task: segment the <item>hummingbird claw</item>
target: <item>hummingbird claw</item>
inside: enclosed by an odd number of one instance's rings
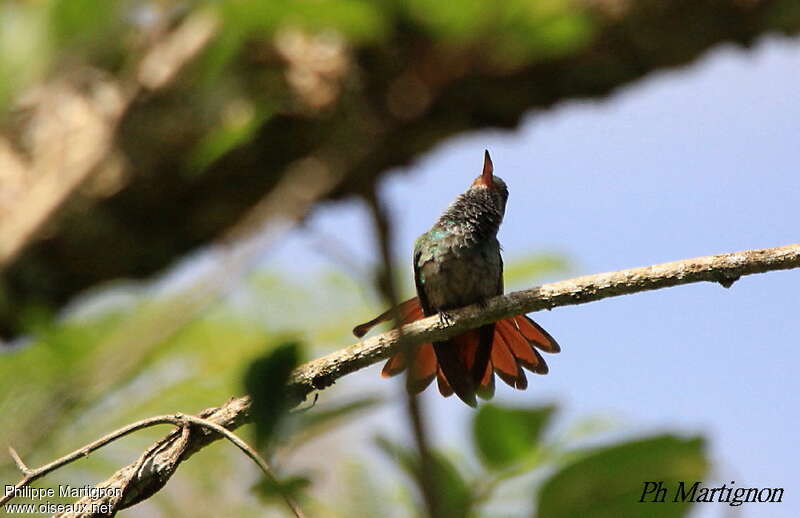
[[[444,311],[440,311],[439,313],[439,317],[440,321],[443,325],[448,326],[452,324],[453,322],[453,317],[448,313]]]

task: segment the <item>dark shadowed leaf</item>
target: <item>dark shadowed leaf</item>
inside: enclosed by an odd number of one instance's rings
[[[245,388],[252,399],[251,412],[256,428],[256,442],[259,447],[265,446],[275,431],[278,424],[288,411],[286,384],[293,369],[299,364],[300,346],[297,342],[286,342],[276,347],[266,355],[255,360],[249,367],[245,375]]]
[[[431,458],[433,465],[433,472],[432,477],[435,482],[436,493],[438,502],[438,516],[445,518],[463,518],[469,516],[473,500],[470,488],[453,463],[445,456],[438,452],[434,452]],[[418,486],[418,493],[422,493],[422,481],[419,456],[415,451],[393,442],[384,437],[378,437],[375,442],[387,455],[395,461],[398,465]]]
[[[689,503],[673,502],[678,482],[685,481],[688,487],[696,481],[702,481],[708,469],[708,461],[705,455],[703,438],[693,438],[687,439],[666,435],[632,441],[592,451],[577,461],[563,468],[548,479],[540,489],[537,517],[556,518],[579,517],[586,518],[676,518],[686,516],[689,510]],[[661,482],[668,491],[664,503],[640,503],[645,485],[647,481]]]
[[[481,407],[475,416],[473,423],[473,432],[475,444],[481,458],[488,467],[499,469],[507,467],[523,459],[536,450],[541,435],[555,410],[555,406],[548,406],[530,409],[501,407],[497,405],[488,404]]]
[[[283,500],[284,496],[289,496],[297,500],[303,490],[304,490],[311,484],[311,480],[307,477],[303,476],[289,476],[282,479],[275,481],[265,477],[251,488],[260,498],[268,502],[279,500]]]

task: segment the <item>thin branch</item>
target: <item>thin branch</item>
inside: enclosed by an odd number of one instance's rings
[[[651,266],[585,276],[535,287],[490,299],[485,307],[471,306],[452,312],[452,322],[445,326],[435,315],[403,327],[404,338],[413,343],[445,340],[466,330],[509,316],[562,306],[580,304],[617,296],[698,282],[714,282],[729,287],[741,276],[800,267],[800,243],[781,247],[746,251],[683,260]],[[97,487],[122,489],[124,496],[114,503],[104,496],[82,499],[80,503],[100,505],[111,502],[116,511],[129,507],[149,497],[163,487],[182,461],[220,437],[217,433],[205,429],[179,433],[175,431],[156,443],[135,462],[121,469]],[[290,393],[298,405],[309,393],[328,387],[341,377],[388,357],[399,348],[399,333],[392,330],[300,366],[293,374],[289,385]],[[250,421],[248,397],[232,398],[223,406],[207,409],[199,417],[231,430]],[[101,516],[87,512],[69,514],[75,517]]]
[[[433,467],[427,432],[420,401],[415,394],[406,392],[407,411],[412,430],[412,434],[420,457],[419,483],[424,503],[429,517],[434,518],[441,515],[439,511],[438,484],[433,472]],[[391,223],[374,187],[367,200],[378,235],[378,246],[383,263],[383,266],[376,278],[376,283],[391,307],[397,308],[400,302],[396,290],[392,259],[394,256],[391,250]],[[393,320],[398,330],[398,340],[406,358],[406,364],[411,366],[411,352],[412,346],[406,341],[400,322],[400,316],[398,311],[394,311]],[[411,369],[407,369],[406,376],[411,376]]]
[[[263,458],[255,450],[233,433],[225,428],[213,422],[195,416],[187,415],[179,415],[180,419],[209,428],[223,436],[235,445],[258,465],[264,473],[277,487],[279,484],[277,477]],[[287,505],[297,518],[304,518],[305,516],[302,510],[299,506],[289,494],[283,491],[278,491],[283,497]]]
[[[9,452],[17,467],[22,473],[26,476],[30,475],[32,471],[22,460],[19,455],[13,447],[9,446],[8,448]]]
[[[171,424],[179,427],[182,431],[187,428],[189,423],[207,428],[219,434],[227,439],[253,460],[270,480],[277,485],[278,479],[265,460],[246,443],[230,431],[214,422],[195,416],[179,414],[152,417],[132,423],[110,433],[54,461],[35,469],[28,468],[13,448],[9,446],[9,451],[17,466],[25,477],[13,487],[13,491],[5,491],[3,496],[0,500],[0,506],[13,499],[20,490],[33,482],[58,469],[84,457],[116,440],[128,435],[136,431],[163,424]],[[287,505],[297,518],[304,518],[304,514],[295,501],[287,494],[281,493]]]
[[[11,500],[20,489],[51,472],[86,456],[98,449],[115,440],[138,430],[162,424],[175,424],[175,416],[159,416],[153,418],[145,419],[128,425],[106,435],[92,442],[73,452],[45,465],[35,469],[31,469],[24,465],[15,450],[9,446],[10,452],[17,465],[24,474],[24,478],[14,486],[14,490],[5,494],[0,499],[0,506]]]

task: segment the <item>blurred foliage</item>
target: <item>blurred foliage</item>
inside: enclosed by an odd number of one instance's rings
[[[18,345],[0,352],[0,444],[13,444],[30,465],[40,465],[116,427],[153,414],[195,411],[239,393],[247,368],[251,393],[273,395],[294,355],[276,368],[265,360],[287,334],[313,346],[305,356],[350,343],[349,326],[376,313],[362,301],[360,284],[335,273],[293,283],[283,275],[257,272],[187,324],[171,328],[181,315],[198,311],[191,301],[208,287],[175,288],[176,281],[100,286],[113,279],[150,277],[190,251],[207,244],[237,222],[277,186],[310,163],[341,178],[327,198],[366,192],[384,172],[404,165],[452,135],[488,127],[514,128],[527,110],[546,108],[566,98],[601,96],[652,71],[687,63],[715,44],[728,40],[746,45],[767,31],[800,31],[800,13],[795,0],[588,2],[565,0],[512,0],[499,4],[470,0],[214,0],[9,0],[0,3],[0,136],[26,155],[26,92],[55,80],[79,82],[87,68],[128,87],[147,49],[194,13],[213,12],[222,23],[210,43],[169,88],[140,97],[123,118],[113,150],[120,168],[98,168],[97,184],[81,190],[0,279],[0,335],[20,337]],[[513,408],[486,404],[473,416],[472,437],[477,460],[437,450],[433,463],[452,516],[534,515],[557,516],[630,516],[631,498],[645,479],[703,478],[708,464],[701,440],[661,436],[587,450],[551,437],[553,407]],[[262,484],[234,448],[210,447],[199,453],[156,497],[125,513],[132,515],[250,516],[264,511],[260,501],[242,489],[252,486],[269,503],[283,490],[302,496],[317,516],[409,516],[419,509],[418,495],[405,484],[398,490],[380,476],[374,462],[358,463],[346,457],[356,441],[338,441],[335,450],[312,448],[353,418],[378,408],[381,399],[370,392],[369,397],[335,398],[284,419],[269,454],[281,477],[278,487]],[[101,479],[139,455],[163,430],[141,431],[47,478],[44,484],[71,483],[78,486]],[[565,268],[560,258],[536,256],[506,267],[507,286]],[[420,482],[416,453],[385,437],[377,442],[414,484]],[[328,469],[345,471],[337,505],[311,498],[326,481],[315,471],[324,459]],[[17,480],[18,473],[8,458],[1,457],[0,480]],[[685,506],[660,506],[663,516],[685,516]],[[581,423],[575,430],[593,437],[598,423]],[[315,469],[300,465],[305,447]],[[510,496],[502,491],[515,484],[525,489]],[[539,487],[536,506],[529,496]]]
[[[199,287],[191,283],[179,282],[171,275],[148,286],[130,283],[112,285],[76,300],[64,314],[40,320],[26,340],[0,354],[0,444],[13,445],[30,465],[41,465],[125,424],[153,415],[178,412],[194,413],[242,393],[242,381],[248,372],[257,373],[259,363],[280,345],[288,334],[314,345],[302,354],[316,355],[352,341],[344,314],[369,311],[361,297],[359,286],[350,278],[332,272],[309,276],[304,283],[288,282],[284,276],[260,270],[241,282],[226,299],[204,310],[199,317],[170,336],[151,342],[152,336]],[[205,449],[181,469],[181,474],[153,499],[127,513],[149,517],[148,505],[185,514],[190,509],[193,516],[218,516],[221,508],[233,515],[247,516],[260,511],[262,504],[246,490],[259,478],[235,448],[225,445]],[[280,427],[281,437],[270,442],[270,455],[276,462],[301,454],[309,445],[381,404],[380,397],[336,397],[332,395],[309,410],[290,415]],[[47,477],[42,484],[53,488],[60,483],[82,485],[99,481],[133,460],[156,439],[164,435],[165,427],[141,431]],[[290,465],[280,471],[282,490],[303,492],[308,475]],[[0,481],[17,480],[19,474],[7,454],[0,456]],[[276,489],[259,484],[256,492],[283,514],[284,502],[274,499]],[[272,375],[253,381],[257,388],[267,388]],[[187,263],[183,276],[198,276],[197,267]],[[314,326],[306,326],[305,310],[315,313]],[[324,301],[334,299],[340,303],[331,306]]]
[[[376,440],[377,448],[394,460],[411,484],[398,484],[358,438],[366,432],[341,431],[384,403],[377,390],[341,398],[333,387],[301,409],[286,413],[283,389],[288,372],[303,357],[351,343],[350,324],[377,311],[373,304],[365,304],[359,280],[334,273],[323,273],[290,283],[285,276],[259,270],[235,287],[228,297],[172,336],[145,347],[149,326],[160,326],[196,286],[183,280],[197,269],[189,261],[183,274],[174,273],[150,286],[117,283],[77,301],[57,320],[41,319],[27,343],[0,356],[0,442],[14,445],[30,465],[40,465],[133,420],[161,413],[194,412],[241,392],[242,379],[253,399],[254,425],[238,432],[262,445],[279,477],[277,484],[262,479],[236,449],[222,443],[199,452],[155,497],[125,512],[133,516],[151,516],[154,511],[216,517],[223,508],[227,516],[250,516],[266,505],[280,515],[286,513],[282,495],[289,494],[314,516],[413,516],[419,513],[420,464],[416,451],[384,435]],[[445,515],[450,517],[507,516],[622,516],[639,495],[643,480],[703,479],[707,464],[701,440],[665,436],[586,449],[575,446],[609,430],[599,420],[586,420],[554,433],[555,406],[519,407],[485,404],[472,417],[473,452],[434,451],[434,473]],[[137,433],[45,478],[44,484],[52,487],[61,482],[81,485],[103,479],[134,458],[164,431],[157,429]],[[532,273],[549,269],[531,265],[565,266],[566,261],[550,255],[509,261],[508,270]],[[0,458],[0,480],[14,480],[18,474],[8,458]],[[685,506],[659,507],[664,517],[685,516]],[[134,338],[123,343],[110,340],[122,328]],[[397,422],[380,433],[394,433]],[[313,326],[308,326],[308,314],[314,314]],[[305,352],[299,343],[314,344]],[[538,491],[536,505],[530,498]]]
[[[544,407],[531,410],[523,409],[504,409],[491,405],[484,405],[477,413],[473,422],[473,435],[481,458],[487,466],[496,469],[506,468],[515,463],[525,459],[535,453],[541,435],[555,409],[554,407]]]
[[[4,113],[13,94],[41,79],[53,69],[65,66],[61,59],[68,59],[70,65],[91,64],[104,66],[119,65],[124,56],[123,39],[116,38],[122,30],[124,34],[131,34],[131,26],[135,25],[136,17],[133,9],[137,3],[143,8],[146,3],[129,0],[57,0],[31,1],[11,0],[0,3],[0,114]]]
[[[430,457],[431,471],[431,478],[439,499],[437,510],[442,518],[453,518],[467,516],[472,505],[472,494],[471,489],[456,467],[445,455],[436,452]],[[398,465],[421,489],[426,481],[422,475],[422,468],[419,456],[416,451],[395,443],[384,437],[377,437],[376,445],[397,462]],[[422,502],[417,505],[422,508]]]
[[[203,13],[219,21],[213,37],[167,88],[141,93],[125,112],[107,160],[91,180],[64,205],[38,241],[33,241],[0,278],[0,337],[7,340],[30,330],[39,316],[55,312],[84,290],[117,278],[146,278],[229,230],[277,187],[304,175],[308,168],[329,173],[335,184],[320,197],[335,198],[366,193],[383,174],[405,166],[449,137],[489,127],[514,128],[528,110],[543,110],[565,99],[602,96],[653,71],[688,63],[716,43],[732,41],[747,46],[763,33],[779,31],[794,35],[800,28],[800,11],[795,0],[636,1],[510,0],[497,4],[475,0],[213,0],[10,0],[0,3],[0,154],[5,143],[24,159],[33,154],[31,147],[31,98],[55,98],[47,87],[70,85],[81,92],[100,78],[133,92],[139,62],[179,27]],[[33,184],[28,177],[13,179],[22,187]],[[289,190],[296,192],[308,184],[302,181]]]
[[[291,101],[283,81],[262,83],[271,86],[267,92],[278,96],[263,96],[237,81],[247,79],[224,74],[239,73],[241,53],[256,41],[262,45],[290,30],[341,38],[350,47],[369,47],[388,43],[407,27],[414,27],[433,40],[439,40],[456,53],[462,48],[480,48],[498,67],[517,67],[534,60],[554,57],[574,50],[588,43],[596,26],[589,11],[577,10],[574,3],[566,0],[513,0],[501,9],[477,0],[458,0],[444,3],[428,0],[399,1],[319,0],[313,2],[240,0],[203,1],[119,0],[48,0],[40,2],[13,0],[0,5],[0,91],[0,113],[10,99],[10,95],[44,77],[66,59],[69,64],[90,64],[115,73],[132,64],[148,39],[192,9],[213,8],[222,18],[221,30],[200,58],[194,73],[201,77],[203,102],[213,101],[221,87],[231,99],[263,100],[273,105],[276,98]],[[248,124],[219,128],[212,124],[195,153],[194,166],[201,168],[246,141],[269,114],[265,113]],[[256,78],[257,83],[273,75],[263,69],[264,76]],[[224,118],[224,107],[215,114]]]
[[[561,0],[544,0],[536,2],[525,0],[512,0],[501,6],[477,0],[466,0],[451,2],[437,2],[433,0],[413,0],[408,3],[411,17],[433,37],[441,37],[447,45],[474,47],[478,41],[490,46],[483,51],[493,56],[494,64],[505,67],[518,66],[531,60],[555,57],[582,47],[589,42],[596,27],[589,13],[578,10],[572,2]]]
[[[547,439],[543,432],[552,427],[555,406],[524,408],[485,404],[472,416],[473,443],[484,468],[467,477],[464,470],[441,452],[434,453],[436,477],[450,517],[498,516],[497,504],[505,510],[503,516],[570,517],[598,518],[656,516],[660,518],[678,518],[687,516],[692,503],[667,501],[654,506],[640,503],[644,481],[663,481],[666,487],[676,487],[678,481],[702,481],[708,472],[709,463],[702,438],[682,438],[666,435],[616,442],[610,445],[588,449],[573,446],[562,440]],[[377,445],[420,487],[418,454],[379,436]],[[522,502],[518,497],[512,500],[502,493],[503,486],[519,483],[532,489],[538,486],[536,502]]]

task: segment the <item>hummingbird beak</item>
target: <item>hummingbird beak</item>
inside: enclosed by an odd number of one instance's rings
[[[480,177],[475,181],[473,185],[483,185],[487,187],[492,187],[494,183],[493,180],[493,164],[490,156],[488,150],[485,150],[484,161],[482,173]]]

